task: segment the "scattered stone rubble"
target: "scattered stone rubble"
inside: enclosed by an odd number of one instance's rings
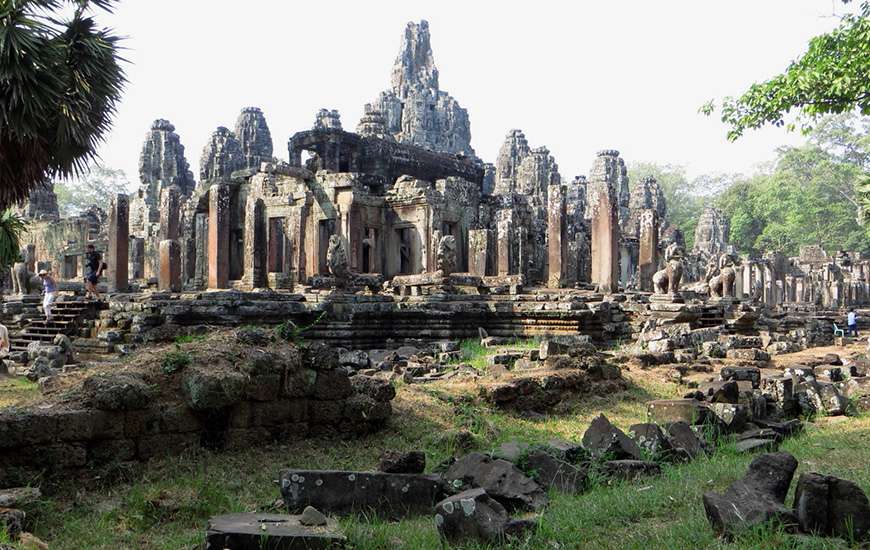
[[[789,453],[771,453],[760,455],[753,460],[745,477],[733,483],[723,493],[709,492],[703,495],[705,511],[716,534],[731,537],[753,527],[772,522],[789,531],[799,530],[808,534],[839,537],[847,541],[870,540],[870,503],[864,492],[853,482],[835,477],[809,472],[801,474],[796,487],[793,507],[784,504],[798,463]]]

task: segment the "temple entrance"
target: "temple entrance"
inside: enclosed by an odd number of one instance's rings
[[[284,260],[284,247],[285,239],[283,218],[269,218],[268,227],[268,272],[274,273],[277,272],[283,272]]]
[[[396,230],[397,232],[399,267],[399,274],[411,274],[413,266],[412,259],[412,234],[413,228],[401,228]]]

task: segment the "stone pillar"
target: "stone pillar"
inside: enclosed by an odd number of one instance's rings
[[[197,289],[201,289],[206,286],[208,278],[208,215],[205,213],[196,213],[194,220],[194,242],[195,254],[194,261],[193,286]]]
[[[468,254],[469,262],[469,273],[481,277],[492,274],[492,232],[488,229],[470,229],[468,232],[469,250]]]
[[[267,249],[265,207],[262,198],[248,197],[245,209],[244,242],[244,280],[251,289],[266,287],[267,261]]]
[[[159,236],[161,240],[175,240],[180,238],[181,197],[179,188],[174,185],[163,189],[160,195],[160,213]]]
[[[745,263],[742,267],[742,274],[743,296],[739,297],[744,298],[751,295],[753,290],[752,267],[752,263]]]
[[[208,244],[208,289],[224,289],[229,287],[230,253],[230,187],[225,184],[218,184],[210,186],[209,195]]]
[[[510,274],[512,240],[512,225],[510,219],[499,219],[497,222],[497,276],[505,276]]]
[[[126,292],[128,288],[129,233],[129,197],[125,194],[118,194],[112,200],[110,206],[108,236],[108,248],[106,256],[106,261],[108,265],[107,273],[108,291],[113,292]]]
[[[566,254],[567,242],[565,235],[565,199],[562,186],[557,184],[548,186],[547,238],[548,248],[548,272],[547,283],[550,288],[561,288],[565,283],[565,269],[564,262]]]
[[[652,209],[644,209],[640,217],[639,233],[638,274],[638,281],[639,289],[646,292],[650,292],[654,291],[652,279],[658,267],[658,237],[659,233],[657,212]]]
[[[131,237],[129,240],[129,277],[135,280],[144,278],[145,260],[145,243],[144,239],[136,237]]]
[[[181,288],[181,248],[178,241],[166,239],[161,241],[159,245],[159,263],[160,267],[158,277],[158,289],[162,291],[178,292]]]
[[[592,263],[591,267],[592,275],[592,283],[597,285],[600,292],[611,293],[618,290],[619,268],[619,258],[618,249],[620,234],[617,217],[618,211],[613,192],[608,193],[607,189],[603,189],[594,198],[593,214],[591,223],[592,229]]]

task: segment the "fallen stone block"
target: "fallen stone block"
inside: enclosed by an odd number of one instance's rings
[[[460,493],[449,497],[436,504],[435,509],[435,523],[441,537],[452,543],[459,543],[471,540],[475,540],[484,543],[495,543],[501,540],[505,534],[505,529],[510,519],[506,510],[499,502],[488,495],[484,489],[477,488],[464,491]]]
[[[808,533],[840,537],[846,540],[863,540],[870,539],[870,504],[866,495],[857,484],[847,480],[811,472],[801,474],[796,487],[794,507],[801,530]]]
[[[711,403],[706,406],[711,415],[711,418],[715,420],[719,428],[731,433],[742,431],[750,417],[749,409],[746,405],[725,403]]]
[[[537,511],[546,506],[548,499],[542,487],[513,464],[505,460],[493,458],[481,453],[471,453],[460,458],[450,466],[444,476],[447,483],[454,487],[466,486],[483,488],[492,497],[502,503],[508,510],[523,509]]]
[[[704,441],[700,438],[690,426],[684,422],[675,422],[667,426],[667,435],[668,443],[672,451],[670,455],[677,459],[691,460],[707,452],[707,446]]]
[[[738,403],[740,390],[737,381],[730,380],[724,382],[719,388],[714,391],[710,399],[711,402],[716,403],[727,403],[734,404]]]
[[[266,549],[275,550],[339,548],[345,546],[347,539],[341,532],[335,519],[327,519],[326,525],[316,526],[306,526],[301,523],[300,516],[277,514],[249,513],[236,513],[213,517],[208,522],[206,533],[206,550],[261,550]]]
[[[745,476],[728,487],[724,493],[706,492],[702,498],[708,520],[717,535],[731,537],[747,529],[772,521],[781,525],[788,529],[796,526],[797,520],[791,509],[783,504],[797,465],[796,459],[788,453],[767,453],[759,456],[752,460]]]
[[[575,463],[588,461],[590,457],[589,453],[582,445],[559,439],[551,439],[547,441],[546,445],[550,453],[557,457],[570,463]]]
[[[17,539],[19,534],[22,532],[26,515],[24,511],[12,508],[0,508],[0,532],[5,532],[9,539],[13,541]]]
[[[748,381],[752,383],[753,388],[759,388],[761,377],[761,371],[756,367],[723,367],[720,372],[720,378],[724,381],[734,380],[737,381]]]
[[[412,515],[429,513],[433,505],[443,498],[443,487],[439,476],[432,475],[371,472],[300,470],[286,470],[281,473],[279,480],[282,497],[291,513],[300,513],[305,507],[310,505],[328,514],[347,514],[355,511],[368,512],[391,518],[398,518]]]
[[[587,471],[585,467],[579,467],[553,456],[545,450],[539,449],[534,449],[524,455],[518,464],[524,471],[529,472],[536,482],[546,489],[552,488],[564,493],[573,494],[581,493],[587,487]]]
[[[772,429],[783,437],[788,437],[800,433],[803,429],[803,422],[797,419],[793,419],[781,422],[769,419],[753,419],[753,423],[762,428]]]
[[[774,451],[778,449],[779,445],[775,439],[757,438],[749,438],[740,440],[735,443],[735,451],[738,453],[747,454],[763,450],[768,451]]]
[[[606,457],[617,459],[634,459],[639,460],[643,457],[641,451],[636,443],[623,432],[611,424],[605,416],[601,414],[593,420],[590,426],[584,434],[582,441],[583,446],[594,458]]]
[[[661,428],[657,424],[649,423],[631,425],[628,432],[640,448],[650,457],[665,456],[671,449],[671,445]]]

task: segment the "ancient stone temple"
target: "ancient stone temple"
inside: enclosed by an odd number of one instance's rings
[[[273,144],[270,131],[262,111],[256,107],[248,107],[243,109],[236,121],[234,134],[240,143],[245,168],[258,168],[262,162],[272,162]]]
[[[431,48],[428,22],[422,21],[418,23],[407,23],[399,54],[393,66],[390,90],[381,93],[372,104],[384,117],[387,130],[398,142],[418,146],[435,152],[452,154],[460,153],[473,158],[475,154],[471,146],[470,124],[468,114],[451,95],[439,89],[438,73]]]

